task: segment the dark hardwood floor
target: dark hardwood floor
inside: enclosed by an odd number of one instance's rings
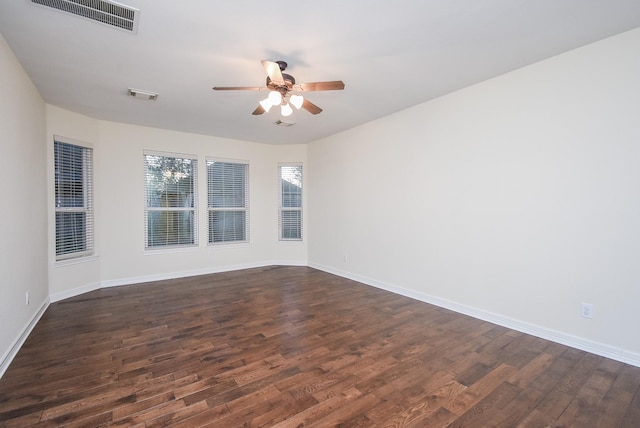
[[[38,427],[43,426],[95,427],[102,426],[153,427],[168,426],[207,427],[334,427],[520,427],[640,427],[640,369],[478,320],[306,267],[272,267],[201,276],[100,290],[51,304],[0,382],[0,426]]]

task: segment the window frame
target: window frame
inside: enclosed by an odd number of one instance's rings
[[[303,165],[300,161],[293,163],[279,163],[278,168],[278,241],[291,241],[296,242],[303,241],[304,237],[303,230],[303,206],[304,172]],[[283,181],[287,181],[283,177],[283,168],[300,168],[299,187],[299,201],[298,206],[284,206],[285,197],[285,193],[283,190]],[[283,216],[287,213],[293,213],[298,211],[299,215],[299,219],[297,227],[299,236],[293,237],[285,237],[285,224],[288,223],[284,221]]]
[[[55,261],[59,262],[89,257],[95,255],[94,195],[93,180],[94,169],[93,148],[86,143],[56,135],[53,139],[54,185],[54,247]],[[59,159],[58,150],[62,145],[80,149],[81,163],[80,170],[66,171],[66,174],[77,174],[81,175],[81,180],[75,182],[81,182],[81,206],[63,206],[62,200],[64,196],[59,193],[59,189],[64,185],[59,178],[64,172],[59,172],[62,160]],[[61,246],[58,219],[59,214],[84,214],[84,224],[80,233],[82,244],[78,242],[74,244],[83,247],[78,250],[60,251]],[[78,241],[78,237],[71,237],[72,241]],[[67,198],[75,196],[67,194]],[[75,195],[76,201],[79,196]],[[69,235],[65,235],[68,239]]]
[[[208,245],[213,246],[245,244],[250,242],[250,238],[249,181],[249,162],[245,160],[228,159],[213,157],[206,157],[205,161],[207,177],[207,239]],[[213,181],[210,176],[209,167],[216,163],[238,166],[240,165],[244,168],[243,184],[243,190],[244,206],[222,206],[216,207],[212,199],[213,189],[212,190]],[[215,241],[214,238],[212,215],[217,212],[244,212],[244,239],[236,239]]]
[[[145,150],[143,151],[144,211],[144,250],[151,252],[162,252],[162,250],[178,250],[198,247],[199,243],[198,224],[198,156],[190,154]],[[166,207],[158,206],[150,206],[149,187],[150,176],[147,156],[157,157],[170,159],[191,160],[191,169],[190,173],[191,181],[191,206],[170,206]],[[179,213],[192,212],[190,223],[190,243],[171,243],[150,245],[149,222],[149,214],[153,212]],[[167,175],[164,171],[162,175]]]

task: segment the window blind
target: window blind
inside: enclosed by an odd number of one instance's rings
[[[279,240],[302,240],[302,165],[279,165],[279,185],[280,189],[279,208]]]
[[[189,157],[181,155],[164,155],[152,153],[144,153],[145,179],[145,247],[149,249],[182,246],[190,246],[197,245],[197,217],[196,213],[197,177],[197,160],[193,157]]]
[[[249,229],[248,202],[248,164],[214,160],[208,158],[207,163],[209,242],[210,244],[247,242]]]
[[[54,140],[54,165],[55,209],[55,234],[56,260],[61,260],[83,256],[92,255],[94,250],[93,191],[92,149],[60,141]]]

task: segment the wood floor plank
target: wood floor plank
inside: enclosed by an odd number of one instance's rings
[[[394,398],[394,401],[398,398],[402,399],[402,409],[393,416],[394,423],[404,426],[417,425],[420,421],[431,418],[459,395],[464,392],[467,388],[454,380],[444,372],[441,377],[434,375],[427,385],[418,385],[402,393],[393,394],[388,396]]]
[[[622,419],[621,424],[623,426],[632,426],[637,423],[638,420],[640,420],[640,387],[636,392],[632,401],[626,411]]]
[[[502,363],[501,365],[484,376],[475,383],[463,391],[450,402],[443,406],[455,414],[462,415],[468,411],[484,398],[489,395],[504,382],[504,379],[510,377],[517,369],[511,366]]]
[[[408,427],[503,426],[507,427],[574,426],[640,426],[640,368],[620,363],[306,267],[273,266],[97,290],[50,305],[0,381],[0,426],[15,427],[272,427]]]
[[[598,420],[598,426],[603,427],[620,426],[627,410],[630,408],[633,400],[640,390],[640,381],[633,375],[636,370],[626,364],[613,381],[609,387],[609,379],[605,377],[604,382],[602,382],[600,391],[607,391],[597,405],[597,409],[593,418]]]
[[[522,391],[517,387],[504,381],[488,394],[476,403],[471,406],[451,423],[450,427],[478,426],[482,427],[487,426],[494,426],[500,423],[503,418],[502,414],[499,410],[518,396]]]

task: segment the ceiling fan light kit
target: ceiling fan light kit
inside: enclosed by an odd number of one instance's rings
[[[271,110],[272,106],[281,105],[281,116],[290,116],[293,112],[292,105],[297,109],[302,108],[315,115],[321,113],[322,109],[305,98],[294,92],[330,90],[343,90],[345,86],[342,81],[336,81],[305,83],[297,84],[294,77],[282,72],[287,68],[287,63],[283,61],[271,61],[263,60],[262,64],[267,74],[266,83],[266,87],[213,87],[213,90],[269,90],[270,92],[266,99],[260,101],[258,107],[253,111],[252,115],[260,115]]]

